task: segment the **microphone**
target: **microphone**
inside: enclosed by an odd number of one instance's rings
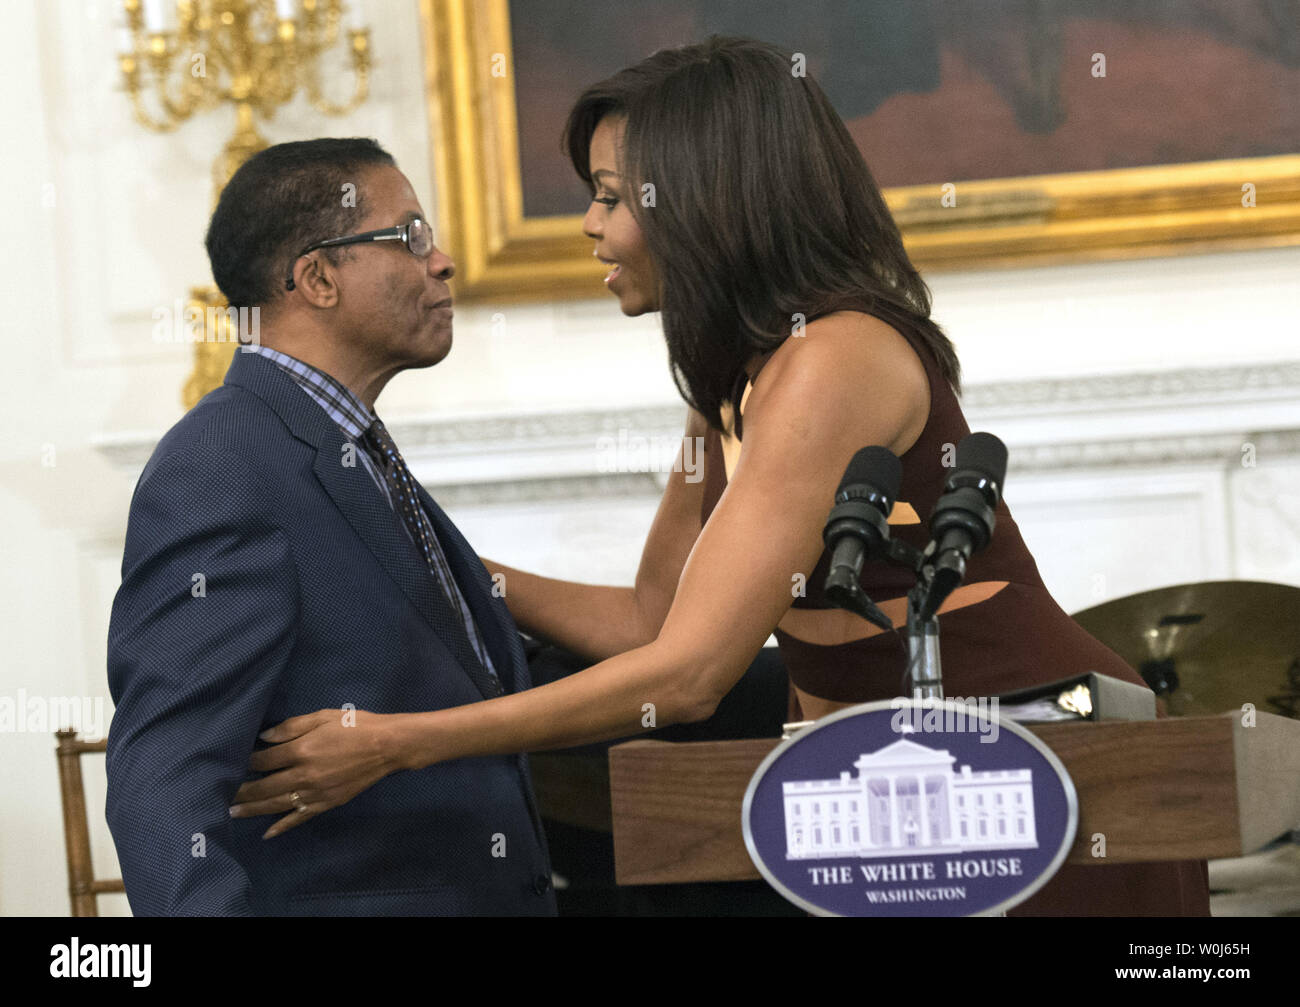
[[[902,477],[901,461],[885,447],[869,446],[858,451],[848,465],[835,496],[835,504],[826,521],[823,538],[831,554],[830,569],[823,592],[836,606],[855,612],[885,630],[893,630],[893,624],[862,591],[858,581],[863,564],[867,559],[882,557],[888,548],[889,534],[887,519],[899,494]]]
[[[965,574],[967,561],[972,553],[988,546],[995,524],[995,509],[1001,499],[1007,463],[1007,449],[1001,440],[989,433],[977,432],[966,436],[957,447],[955,469],[945,482],[944,493],[936,503],[931,519],[932,540],[926,551],[927,556],[934,556],[933,574],[918,614],[922,622],[931,619],[947,597],[961,582]]]

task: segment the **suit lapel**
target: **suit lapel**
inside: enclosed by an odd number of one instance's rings
[[[236,352],[225,382],[246,388],[259,396],[279,414],[294,435],[317,450],[313,471],[318,481],[360,539],[447,646],[484,699],[494,695],[487,684],[487,673],[477,660],[462,621],[404,530],[400,516],[391,508],[357,454],[335,422],[272,361],[260,355]]]
[[[489,675],[475,655],[463,622],[402,526],[401,519],[383,497],[370,474],[358,460],[353,468],[346,468],[333,459],[325,447],[317,455],[314,471],[323,486],[353,528],[389,574],[448,646],[483,698],[494,698]],[[339,432],[339,454],[343,453],[343,434]]]

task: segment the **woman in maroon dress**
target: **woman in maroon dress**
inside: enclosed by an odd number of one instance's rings
[[[527,691],[453,709],[383,716],[358,711],[355,727],[342,727],[336,710],[292,718],[271,733],[277,745],[253,756],[253,769],[274,774],[240,788],[241,814],[284,813],[284,795],[294,791],[311,811],[278,820],[273,835],[340,804],[394,770],[420,768],[450,759],[570,746],[638,734],[653,703],[655,726],[706,719],[775,630],[792,685],[791,710],[807,719],[902,692],[897,641],[856,615],[830,608],[820,597],[827,564],[821,533],[839,478],[862,445],[885,445],[903,460],[902,494],[889,519],[895,534],[921,548],[927,539],[923,523],[940,493],[952,447],[969,431],[957,402],[959,365],[951,343],[929,316],[930,299],[859,151],[819,87],[783,52],[758,42],[715,38],[704,44],[662,52],[586,90],[571,113],[566,136],[569,155],[594,197],[582,226],[610,271],[605,281],[627,316],[660,310],[674,378],[689,408],[685,434],[704,446],[708,466],[702,482],[680,465],[673,472],[651,529],[634,588],[612,588],[555,581],[484,561],[491,572],[505,575],[507,605],[521,628],[597,662],[591,668]],[[980,697],[1093,669],[1142,685],[1132,668],[1075,624],[1050,597],[1004,501],[991,546],[971,559],[965,583],[941,607],[945,688],[949,695]],[[1206,915],[1209,901],[1204,862],[1065,868],[1014,913]],[[910,573],[875,563],[864,572],[862,586],[896,625],[903,626]]]

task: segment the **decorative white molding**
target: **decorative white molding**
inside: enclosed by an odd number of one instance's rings
[[[1240,467],[1244,444],[1253,444],[1262,465],[1270,458],[1300,455],[1300,361],[1263,365],[996,383],[968,386],[961,400],[971,429],[992,429],[1009,445],[1011,472],[1023,475],[1089,468],[1217,464]],[[408,417],[389,424],[415,475],[450,506],[648,495],[661,493],[673,447],[682,437],[684,405],[676,404],[611,410],[586,409],[468,417]],[[95,448],[121,470],[138,475],[157,440],[156,434],[128,433],[97,438]],[[627,471],[625,465],[611,466],[609,448],[620,439],[652,444],[650,471]]]
[[[1241,465],[1244,445],[1253,444],[1257,456],[1271,457],[1300,454],[1300,428],[1295,429],[1238,434],[1226,434],[1160,438],[1134,438],[1126,440],[1024,445],[1015,447],[1009,458],[1008,471],[1020,473],[1041,473],[1061,470],[1121,466],[1145,466],[1219,463],[1224,466]]]
[[[440,506],[448,510],[485,505],[560,502],[598,498],[624,497],[657,499],[664,492],[666,476],[657,473],[609,473],[596,475],[519,481],[448,484],[438,484],[421,474],[420,470],[412,463],[412,472],[434,495]]]
[[[1109,375],[985,383],[964,389],[962,405],[967,413],[1030,408],[1057,408],[1080,405],[1094,407],[1170,401],[1246,395],[1253,399],[1286,396],[1293,403],[1300,399],[1300,361],[1287,361],[1274,364],[1233,367],[1197,368]]]
[[[468,444],[477,447],[487,444],[525,443],[530,444],[571,440],[589,441],[603,435],[617,435],[620,430],[635,430],[641,432],[676,431],[679,436],[684,424],[686,409],[684,404],[615,410],[583,410],[461,418],[451,420],[423,419],[396,420],[389,426],[395,440],[400,436],[403,451],[431,448],[458,448]]]

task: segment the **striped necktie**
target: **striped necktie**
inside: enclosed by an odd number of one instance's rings
[[[376,456],[394,505],[423,556],[430,571],[441,586],[454,614],[458,614],[465,627],[478,667],[467,669],[486,696],[501,696],[504,690],[487,654],[487,648],[480,631],[454,579],[450,565],[418,496],[417,485],[405,462],[383,423],[376,417],[367,430],[363,439]]]

